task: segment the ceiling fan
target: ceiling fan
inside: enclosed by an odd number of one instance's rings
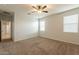
[[[35,5],[37,6],[32,6],[33,10],[34,9],[31,13],[27,13],[30,15],[32,13],[36,13],[34,12],[40,13],[45,12],[43,13],[48,13],[47,9],[46,11],[47,7],[45,4],[44,6],[40,5]]]

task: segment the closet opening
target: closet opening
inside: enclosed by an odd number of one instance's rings
[[[13,31],[12,33],[13,26],[12,28],[13,24],[13,14],[9,12],[5,12],[3,10],[0,14],[0,42],[5,42],[14,40],[12,38],[13,34],[12,36]]]

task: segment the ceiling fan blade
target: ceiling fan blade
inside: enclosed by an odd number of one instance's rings
[[[27,15],[31,15],[31,13],[27,13]]]
[[[42,7],[38,5],[37,8],[38,6],[38,10],[42,9],[40,8]]]
[[[47,11],[41,11],[47,13],[49,12]]]
[[[33,11],[26,14],[30,15],[32,14],[37,11]]]
[[[38,9],[34,6],[32,6],[33,8],[37,10]]]
[[[44,9],[48,6],[43,6],[42,9]]]

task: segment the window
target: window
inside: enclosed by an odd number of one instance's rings
[[[45,21],[40,21],[40,31],[45,31]]]
[[[74,14],[76,15],[65,16],[64,19],[64,26],[63,29],[64,27],[64,32],[78,32],[78,14]]]
[[[37,32],[38,28],[38,21],[34,21],[32,24],[35,31],[36,30]]]

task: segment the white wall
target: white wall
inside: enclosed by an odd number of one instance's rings
[[[79,14],[79,8],[77,8],[72,10],[71,10],[61,13],[53,15],[48,16],[44,18],[41,19],[44,20],[45,20],[45,31],[40,33],[40,36],[47,38],[48,38],[61,41],[72,43],[77,44],[79,44],[79,32],[77,33],[69,33],[63,32],[63,16],[66,16],[74,14]]]
[[[27,15],[27,10],[15,5],[0,5],[0,9],[2,10],[14,12],[15,16],[14,14],[14,26],[13,33],[14,37],[13,37],[15,42],[16,41],[17,41],[30,38],[37,36],[37,30],[38,32],[37,28],[38,28],[35,24],[36,21],[37,23],[37,20],[31,16]],[[41,32],[41,36],[44,37],[53,39],[63,41],[72,43],[79,44],[79,33],[74,33],[76,34],[72,33],[64,33],[63,30],[63,24],[62,26],[63,22],[63,18],[62,20],[63,15],[69,15],[77,13],[79,13],[79,9],[74,9],[76,10],[73,10],[63,13],[55,15],[52,15],[44,18],[42,18],[46,20],[45,28],[45,32]]]
[[[30,15],[27,15],[27,10],[15,5],[0,5],[0,9],[2,10],[14,12],[14,22],[13,35],[14,41],[17,41],[30,38],[37,36],[38,27],[35,25],[34,25],[36,21],[37,23],[37,19],[36,19]]]

